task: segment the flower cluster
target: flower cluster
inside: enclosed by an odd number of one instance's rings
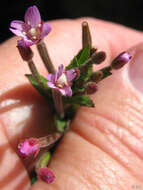
[[[56,128],[54,133],[51,134],[44,137],[38,138],[33,137],[28,139],[23,140],[19,143],[18,148],[18,152],[24,159],[31,158],[35,159],[41,149],[46,147],[48,151],[61,139],[65,132],[69,127],[71,122],[74,117],[79,106],[83,106],[94,107],[92,99],[87,95],[95,93],[98,89],[98,83],[102,80],[111,75],[112,75],[112,70],[121,68],[130,61],[131,55],[127,52],[123,52],[116,57],[108,66],[94,72],[93,69],[93,65],[97,65],[102,63],[105,60],[106,56],[105,52],[100,51],[92,46],[92,41],[90,32],[88,24],[86,21],[82,23],[82,48],[79,52],[64,69],[63,63],[56,70],[51,60],[47,50],[46,45],[43,40],[46,35],[51,31],[51,27],[48,23],[44,23],[41,18],[38,8],[36,6],[32,6],[28,8],[25,14],[25,22],[17,20],[11,22],[10,26],[10,30],[15,34],[21,38],[17,43],[17,47],[21,56],[23,60],[27,62],[30,70],[32,74],[26,74],[26,76],[32,85],[46,100],[51,111],[53,115],[54,120],[53,125]],[[47,167],[50,159],[49,152],[40,157],[35,167],[38,179],[42,180],[48,183],[51,183],[55,177],[52,171]],[[40,56],[48,72],[47,77],[42,76],[37,69],[35,64],[33,60],[33,53],[30,47],[35,44],[36,45]]]

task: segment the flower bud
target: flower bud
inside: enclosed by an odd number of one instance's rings
[[[121,53],[112,61],[111,66],[113,69],[118,69],[122,68],[125,64],[129,62],[132,56],[127,52],[123,52]]]
[[[88,83],[88,84],[85,91],[87,95],[88,94],[92,94],[96,92],[97,91],[97,87],[96,83]]]
[[[22,140],[18,145],[18,151],[20,155],[24,158],[29,158],[27,157],[33,156],[35,158],[39,152],[40,148],[40,144],[38,139],[36,138],[30,138],[28,139]]]
[[[52,182],[53,182],[53,181],[55,177],[52,171],[46,167],[44,168],[40,168],[38,171],[38,179],[39,179],[48,183],[48,184]]]
[[[102,79],[103,75],[102,71],[95,71],[97,72],[93,72],[90,79],[92,80],[90,81],[96,82],[96,83],[100,81]]]
[[[105,59],[106,57],[106,53],[103,51],[99,51],[101,52],[96,52],[92,55],[91,59],[92,59],[93,64],[98,64],[102,63]]]
[[[26,46],[23,40],[18,40],[18,44],[17,47],[21,56],[24,61],[28,61],[32,59],[33,57],[33,53],[30,47]]]

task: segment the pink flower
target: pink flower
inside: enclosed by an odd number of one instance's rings
[[[47,78],[48,82],[47,83],[50,88],[53,88],[57,90],[58,92],[59,90],[61,94],[67,96],[72,96],[72,92],[71,85],[72,85],[71,81],[77,76],[77,72],[74,70],[76,69],[64,70],[64,66],[61,64],[58,68],[57,72],[54,74],[48,74]]]
[[[47,168],[40,168],[38,171],[38,179],[42,180],[48,183],[48,184],[52,182],[53,182],[53,181],[55,177],[52,171],[50,170],[46,167]]]
[[[17,20],[12,21],[10,25],[12,28],[9,29],[16,35],[22,37],[22,38],[27,46],[32,46],[30,45],[36,44],[48,34],[51,30],[51,28],[49,24],[47,23],[43,23],[41,20],[40,12],[36,6],[33,6],[29,7],[25,14],[25,22]]]
[[[19,143],[18,147],[18,151],[20,155],[24,158],[26,158],[30,156],[36,157],[39,152],[40,148],[40,144],[37,138],[31,138],[23,140]]]

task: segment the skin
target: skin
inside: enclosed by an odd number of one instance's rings
[[[122,69],[114,72],[112,76],[99,83],[99,91],[91,96],[95,104],[95,108],[80,108],[72,124],[71,130],[67,133],[58,146],[49,166],[54,173],[56,177],[55,181],[50,184],[40,181],[36,182],[31,189],[29,183],[28,172],[30,165],[19,158],[16,152],[16,146],[20,139],[31,136],[41,136],[50,131],[44,126],[48,125],[51,126],[50,114],[47,105],[38,93],[34,90],[23,75],[29,72],[27,64],[22,61],[15,46],[17,38],[15,37],[3,43],[0,47],[0,54],[1,60],[0,69],[1,73],[0,78],[0,175],[0,190],[25,190],[29,189],[34,190],[98,190],[122,190],[143,189],[143,146],[142,142],[143,124],[142,116],[143,112],[143,106],[142,94],[135,88],[128,76],[129,66],[127,65]],[[112,59],[122,51],[134,46],[130,51],[134,51],[135,45],[142,41],[143,33],[116,24],[88,18],[73,20],[62,20],[50,22],[53,30],[45,40],[52,60],[56,67],[63,62],[66,66],[81,47],[81,21],[87,20],[91,29],[91,33],[93,38],[93,45],[97,46],[99,50],[104,50],[107,54],[107,58],[103,65],[108,65]],[[38,55],[35,47],[32,47],[34,52],[34,60],[38,68],[45,77],[47,73]]]

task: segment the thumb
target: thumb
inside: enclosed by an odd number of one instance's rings
[[[99,89],[97,93],[91,96],[95,104],[95,108],[81,108],[78,112],[72,124],[72,130],[66,134],[56,151],[51,162],[50,167],[54,172],[56,176],[56,180],[52,184],[48,185],[41,181],[37,182],[32,188],[32,190],[61,189],[72,189],[77,190],[82,189],[132,189],[138,187],[143,188],[142,179],[143,181],[143,145],[142,141],[143,133],[143,122],[142,118],[143,110],[143,102],[142,95],[143,89],[142,84],[143,78],[143,68],[142,64],[143,54],[143,44],[134,47],[129,50],[133,56],[131,62],[122,69],[113,73],[113,75],[99,83]],[[131,44],[130,38],[133,43],[138,41],[141,35],[122,27],[96,21],[96,24],[100,26],[96,30],[99,40],[101,33],[105,35],[107,45],[106,47],[108,52],[111,57],[108,60],[114,55],[124,48],[128,48]],[[115,31],[115,36],[108,33],[114,31]],[[94,22],[90,21],[92,24],[94,27]]]

